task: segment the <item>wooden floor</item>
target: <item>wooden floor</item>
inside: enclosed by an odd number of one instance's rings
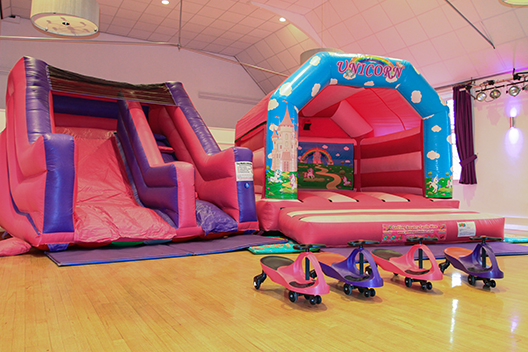
[[[364,298],[356,292],[347,297],[334,279],[327,279],[332,289],[320,305],[311,306],[302,296],[297,303],[289,302],[285,289],[267,279],[258,291],[253,286],[253,277],[260,272],[259,257],[247,251],[203,256],[70,267],[59,267],[37,250],[29,254],[0,258],[0,351],[284,351],[415,351],[528,351],[528,256],[499,257],[499,263],[506,276],[492,289],[483,289],[480,281],[475,288],[467,284],[466,277],[451,267],[447,269],[443,281],[435,282],[432,291],[424,292],[417,286],[406,288],[403,279],[381,270],[385,283],[373,298]]]

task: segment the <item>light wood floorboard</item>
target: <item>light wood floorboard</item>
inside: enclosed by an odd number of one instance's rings
[[[223,351],[492,351],[528,351],[528,345],[528,256],[499,257],[499,263],[506,276],[492,289],[483,289],[480,281],[475,288],[467,283],[466,276],[452,267],[448,268],[442,281],[433,283],[433,291],[424,292],[417,286],[406,288],[402,278],[381,270],[385,283],[373,298],[364,298],[355,291],[350,297],[344,294],[340,283],[333,279],[327,279],[332,289],[320,305],[312,306],[301,296],[296,304],[289,301],[286,290],[268,278],[257,291],[252,285],[253,277],[261,272],[259,257],[247,251],[192,257],[68,267],[58,267],[41,252],[35,250],[22,256],[0,258],[0,351]]]

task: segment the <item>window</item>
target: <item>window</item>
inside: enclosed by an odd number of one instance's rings
[[[452,153],[453,169],[453,180],[460,180],[461,168],[460,161],[456,145],[455,123],[454,118],[454,99],[448,98],[446,101],[449,108],[449,115],[451,130]]]

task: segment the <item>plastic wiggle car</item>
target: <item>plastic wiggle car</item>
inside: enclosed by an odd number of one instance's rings
[[[413,282],[420,282],[422,290],[431,290],[433,286],[429,281],[437,281],[443,279],[443,274],[436,263],[435,258],[431,251],[426,245],[422,244],[423,241],[436,241],[437,237],[407,237],[407,241],[412,242],[418,242],[418,244],[413,245],[405,255],[393,250],[387,249],[374,249],[372,252],[375,262],[382,268],[387,271],[392,272],[396,275],[401,275],[405,277],[405,283],[407,287],[411,287]],[[423,268],[424,253],[431,263],[430,268]],[[414,254],[418,250],[418,265],[415,263]]]
[[[367,297],[374,297],[376,293],[374,287],[379,287],[383,286],[383,281],[379,274],[376,264],[370,252],[363,248],[364,245],[377,244],[380,242],[374,241],[357,240],[348,242],[349,246],[356,247],[347,258],[341,255],[332,253],[321,253],[315,254],[325,275],[336,279],[344,283],[343,291],[349,296],[356,287],[360,293]],[[364,269],[365,262],[369,264],[368,268]]]
[[[266,256],[261,259],[262,273],[254,277],[254,287],[258,290],[263,282],[268,276],[274,282],[285,287],[289,290],[289,298],[291,302],[296,302],[299,295],[303,295],[313,305],[322,303],[321,295],[329,293],[329,286],[325,281],[321,267],[314,254],[310,252],[310,249],[324,247],[324,245],[314,244],[305,244],[303,245],[294,245],[294,249],[303,251],[294,261],[288,258],[277,256]],[[315,279],[310,276],[310,262],[317,276]]]
[[[438,266],[443,273],[451,263],[456,268],[468,274],[468,280],[469,284],[474,286],[477,280],[483,280],[485,288],[496,287],[496,282],[492,279],[499,279],[505,277],[499,267],[493,250],[485,241],[499,241],[503,239],[495,237],[478,236],[480,237],[470,237],[471,240],[480,241],[482,243],[477,244],[473,251],[469,249],[457,247],[450,247],[445,249],[446,261]],[[489,258],[489,266],[486,258]]]

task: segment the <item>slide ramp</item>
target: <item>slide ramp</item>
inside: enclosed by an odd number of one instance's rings
[[[121,157],[114,132],[101,129],[65,128],[58,127],[57,132],[72,135],[75,140],[78,152],[77,176],[78,188],[76,209],[74,213],[75,229],[75,235],[74,242],[87,243],[108,242],[128,240],[171,239],[176,236],[176,230],[160,217],[154,210],[139,205],[135,199],[133,189],[128,179],[125,165]]]

